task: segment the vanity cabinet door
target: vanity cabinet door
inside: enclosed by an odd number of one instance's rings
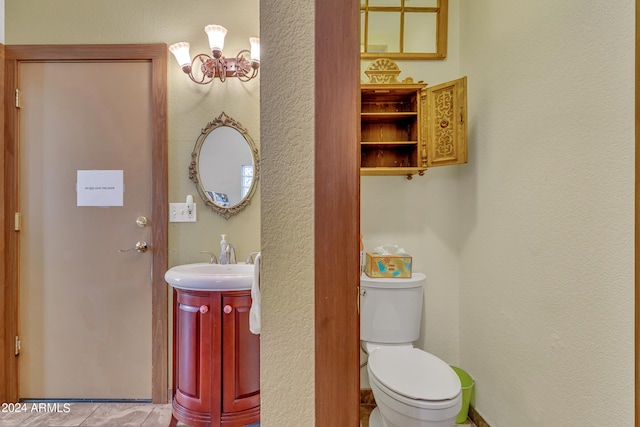
[[[208,293],[198,294],[191,294],[178,291],[177,296],[174,324],[175,332],[175,341],[174,345],[175,353],[175,401],[181,408],[188,408],[190,421],[209,421],[211,412],[213,371],[211,354],[215,354],[213,333],[216,328],[216,314],[211,305],[211,300]]]
[[[222,406],[223,418],[225,413],[231,413],[259,407],[260,403],[260,386],[259,375],[260,341],[259,336],[251,333],[249,327],[249,313],[251,305],[250,292],[240,294],[222,295],[222,330],[223,347],[222,362],[223,366],[222,385]]]

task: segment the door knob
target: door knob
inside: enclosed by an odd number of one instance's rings
[[[139,216],[136,220],[136,223],[138,227],[142,228],[146,227],[149,223],[149,221],[147,217],[143,216]]]
[[[139,253],[143,253],[147,251],[148,250],[148,246],[147,242],[143,241],[140,241],[136,243],[135,247],[125,250],[120,249],[119,252],[124,253],[122,252],[127,252],[135,250],[135,251]]]
[[[225,305],[223,309],[224,313],[227,314],[231,313],[232,311],[232,307],[229,305]]]

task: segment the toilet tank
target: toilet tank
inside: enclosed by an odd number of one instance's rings
[[[363,341],[387,344],[394,344],[411,343],[417,340],[420,330],[423,287],[425,283],[425,275],[421,273],[413,273],[411,278],[403,279],[371,278],[362,273],[360,284],[360,339]]]

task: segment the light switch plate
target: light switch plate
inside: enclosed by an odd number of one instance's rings
[[[169,203],[169,222],[196,222],[196,203]]]

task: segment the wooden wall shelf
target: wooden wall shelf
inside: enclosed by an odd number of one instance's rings
[[[430,88],[424,83],[414,83],[410,77],[399,83],[396,78],[400,71],[395,62],[384,58],[373,62],[365,73],[370,77],[370,83],[361,84],[360,138],[361,164],[361,176],[404,175],[410,180],[414,174],[423,175],[428,167],[467,163],[467,122],[466,77]]]

